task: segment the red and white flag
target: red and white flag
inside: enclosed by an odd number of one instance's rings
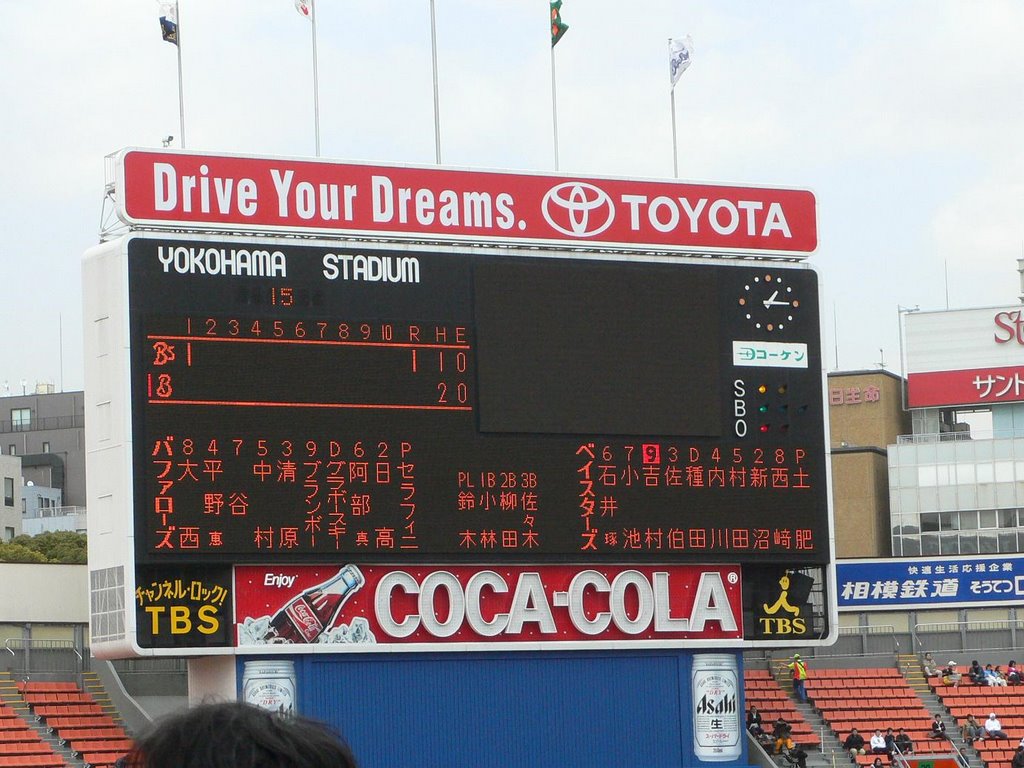
[[[311,19],[313,11],[312,6],[312,0],[294,0],[295,7],[298,12],[305,17]]]

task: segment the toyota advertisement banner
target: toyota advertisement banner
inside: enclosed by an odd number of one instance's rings
[[[237,646],[252,652],[261,648],[299,652],[376,651],[395,645],[404,650],[480,647],[537,648],[538,644],[598,648],[623,643],[655,646],[705,640],[712,644],[743,639],[740,568],[725,565],[605,566],[590,568],[575,566],[387,566],[356,564],[326,566],[235,566],[235,625]]]
[[[703,253],[752,253],[802,258],[817,248],[816,203],[813,193],[805,190],[590,177],[582,178],[528,173],[379,165],[129,149],[116,156],[118,216],[129,225],[286,232],[295,231],[343,236],[370,235],[429,241],[634,248]]]

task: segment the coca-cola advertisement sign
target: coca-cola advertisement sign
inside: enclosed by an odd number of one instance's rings
[[[124,150],[117,156],[118,214],[125,223],[136,225],[186,224],[197,228],[355,234],[442,241],[549,244],[625,248],[639,247],[702,253],[772,253],[791,256],[808,255],[817,248],[816,203],[813,193],[805,190],[591,177],[581,178],[529,173],[380,165],[244,156],[220,156],[167,151]]]
[[[416,566],[402,567],[350,564],[339,566],[236,566],[236,639],[238,647],[289,646],[289,651],[373,651],[379,646],[399,644],[410,649],[472,644],[507,644],[599,646],[603,643],[635,642],[655,646],[704,640],[716,642],[742,639],[740,567],[727,565],[611,566],[588,568],[577,566]]]

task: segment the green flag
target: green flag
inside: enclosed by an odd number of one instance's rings
[[[568,26],[561,21],[560,10],[562,4],[562,0],[551,0],[550,4],[551,24],[551,46],[554,47],[568,30]]]

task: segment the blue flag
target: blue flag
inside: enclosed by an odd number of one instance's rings
[[[163,40],[178,46],[178,36],[177,13],[176,6],[167,5],[162,8],[163,13],[160,17],[160,24]]]

